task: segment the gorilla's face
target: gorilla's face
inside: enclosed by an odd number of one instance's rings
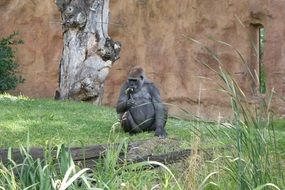
[[[143,76],[141,76],[137,78],[131,77],[128,78],[128,86],[132,91],[136,91],[136,90],[140,89],[143,84]]]

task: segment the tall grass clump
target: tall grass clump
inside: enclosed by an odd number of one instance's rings
[[[163,164],[159,162],[146,160],[146,161],[138,163],[131,163],[132,158],[128,158],[127,152],[127,148],[128,144],[126,138],[117,146],[111,145],[105,155],[95,163],[95,167],[93,173],[97,188],[108,189],[112,190],[115,189],[124,189],[128,190],[137,189],[155,189],[159,188],[172,190],[182,189],[179,183],[176,178],[172,172],[168,167]],[[157,167],[158,169],[154,169]]]
[[[258,96],[257,103],[251,103],[246,95],[232,75],[224,67],[222,61],[212,49],[191,38],[187,39],[198,44],[209,54],[218,65],[218,69],[214,69],[201,60],[197,60],[197,62],[207,67],[217,75],[221,82],[219,85],[222,91],[230,98],[230,102],[233,113],[233,119],[229,122],[221,124],[221,129],[209,128],[212,135],[216,138],[218,142],[224,143],[225,151],[217,156],[211,163],[220,167],[214,172],[216,176],[211,176],[212,180],[207,175],[206,179],[211,182],[215,182],[215,186],[221,189],[236,189],[240,190],[263,189],[281,189],[285,187],[283,171],[279,154],[277,150],[276,136],[273,121],[273,116],[270,110],[270,106],[272,99],[272,92],[267,94],[267,96]],[[221,41],[215,40],[215,42],[230,48],[235,52],[248,72],[255,84],[258,84],[257,78],[254,72],[250,69],[249,65],[239,51],[231,45]],[[226,137],[226,141],[222,140]]]
[[[0,190],[55,190],[81,190],[79,189],[97,190],[108,189],[106,190],[121,189],[158,189],[156,188],[173,190],[182,189],[174,175],[169,168],[161,163],[153,161],[148,161],[137,163],[132,163],[130,159],[127,158],[127,148],[128,144],[126,140],[124,140],[118,145],[111,144],[106,151],[102,153],[102,157],[98,160],[93,160],[91,164],[94,164],[92,169],[81,167],[85,165],[85,162],[82,163],[80,168],[73,160],[69,150],[64,145],[60,145],[53,149],[50,144],[46,147],[43,159],[34,159],[29,153],[29,148],[20,147],[21,153],[23,157],[23,160],[20,164],[12,160],[12,152],[10,148],[8,155],[9,162],[4,165],[0,162]]]
[[[12,153],[10,148],[8,155],[9,163],[6,165],[0,162],[0,189],[10,190],[44,190],[55,189],[59,190],[72,189],[87,189],[91,187],[90,183],[87,179],[87,175],[86,173],[89,169],[87,168],[81,169],[77,166],[74,163],[69,152],[65,148],[62,144],[55,149],[50,147],[50,146],[46,149],[44,159],[41,160],[40,158],[36,159],[31,156],[28,152],[28,148],[21,147],[20,149],[23,157],[22,163],[15,163],[11,158]]]

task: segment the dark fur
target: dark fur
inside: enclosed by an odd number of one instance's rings
[[[130,71],[129,76],[130,77],[136,78],[141,76],[145,74],[143,74],[143,69],[139,67],[135,67]]]
[[[136,67],[130,71],[130,73],[127,81],[123,84],[117,104],[116,110],[120,117],[121,125],[125,132],[129,132],[131,134],[140,132],[145,131],[155,131],[155,135],[163,138],[167,135],[164,128],[166,123],[167,118],[167,114],[166,110],[161,101],[159,91],[153,83],[147,79],[146,79],[142,68]]]

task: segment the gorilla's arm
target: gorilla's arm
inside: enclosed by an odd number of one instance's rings
[[[125,92],[127,88],[127,83],[123,83],[125,84],[121,87],[121,89],[119,97],[116,108],[116,111],[119,115],[119,113],[123,113],[127,111],[128,107],[127,103],[128,97],[128,96]]]
[[[149,86],[149,93],[150,93],[152,97],[152,101],[155,109],[155,119],[154,126],[156,127],[155,134],[157,136],[162,137],[166,137],[166,132],[164,128],[164,124],[165,126],[167,116],[165,115],[167,114],[163,104],[161,100],[159,91],[154,84],[150,83]]]

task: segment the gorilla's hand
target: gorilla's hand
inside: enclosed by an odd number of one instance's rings
[[[134,87],[130,87],[125,90],[125,94],[129,95],[133,93],[135,88]]]
[[[167,136],[167,134],[164,128],[162,127],[157,127],[155,131],[155,136],[158,136],[160,138],[166,138]]]
[[[133,99],[129,99],[126,101],[126,105],[127,109],[129,109],[136,104],[134,100]]]

